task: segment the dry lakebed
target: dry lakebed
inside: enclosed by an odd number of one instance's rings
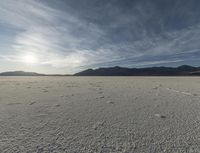
[[[43,77],[0,77],[0,153],[87,153],[165,153],[200,153],[200,77],[47,77]]]

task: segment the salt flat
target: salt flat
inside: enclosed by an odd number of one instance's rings
[[[60,153],[65,152],[69,153],[100,152],[127,153],[132,152],[139,153],[184,152],[193,153],[200,152],[200,77],[0,77],[0,153],[43,152],[55,152]]]

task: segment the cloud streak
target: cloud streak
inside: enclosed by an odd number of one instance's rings
[[[0,8],[0,27],[6,30],[0,31],[1,48],[0,53],[0,59],[7,63],[11,62],[22,63],[21,57],[30,53],[35,55],[38,59],[37,68],[45,66],[52,70],[52,73],[73,73],[85,68],[108,66],[132,66],[139,67],[143,65],[147,66],[152,64],[154,65],[171,64],[173,65],[185,61],[195,59],[194,55],[200,53],[200,20],[196,18],[200,13],[200,2],[193,0],[184,2],[179,0],[171,1],[161,4],[158,0],[152,1],[140,0],[128,1],[113,0],[107,1],[103,0],[99,2],[87,0],[83,1],[61,0],[56,1],[20,0],[16,1],[10,0],[2,0]]]

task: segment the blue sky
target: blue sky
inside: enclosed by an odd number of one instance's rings
[[[105,67],[112,66],[137,67],[160,66],[176,66],[184,64],[188,64],[196,66],[200,66],[200,0],[0,0],[0,71],[20,70],[44,73],[59,73],[63,74],[70,73],[74,73],[89,68]],[[34,62],[26,62],[30,59],[34,60]]]

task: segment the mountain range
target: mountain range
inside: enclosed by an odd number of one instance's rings
[[[183,66],[175,67],[158,67],[140,68],[131,68],[117,67],[119,66],[114,67],[104,68],[92,69],[88,69],[84,71],[74,74],[76,76],[196,76],[194,75],[200,76],[200,67],[195,67],[187,65],[181,65]]]
[[[187,65],[181,65],[183,66],[175,67],[158,67],[138,68],[131,68],[119,67],[119,66],[104,68],[92,69],[88,69],[81,72],[77,73],[73,75],[72,76],[200,76],[200,67],[195,67]],[[10,72],[6,72],[0,73],[0,76],[70,76],[72,75],[60,75],[54,74],[50,75],[37,73],[33,72],[15,71],[8,71]]]

